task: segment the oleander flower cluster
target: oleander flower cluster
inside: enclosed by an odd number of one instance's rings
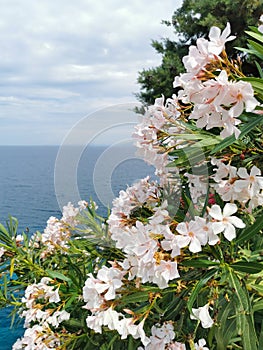
[[[211,28],[208,39],[198,38],[183,60],[185,72],[174,78],[174,96],[157,98],[153,106],[148,107],[135,129],[134,136],[139,155],[155,167],[158,180],[152,180],[149,176],[122,190],[113,201],[109,216],[105,218],[98,215],[96,203],[81,201],[76,208],[71,202],[64,207],[61,220],[51,216],[43,233],[38,232],[31,236],[18,234],[16,219],[11,217],[6,228],[0,224],[0,247],[1,271],[4,276],[0,295],[1,306],[13,306],[13,314],[24,320],[25,333],[13,346],[14,350],[57,349],[109,349],[216,350],[234,349],[257,350],[262,346],[263,286],[262,251],[263,205],[263,138],[263,82],[261,77],[247,77],[243,75],[241,60],[230,60],[226,53],[227,42],[234,40],[228,23],[223,31],[216,27]],[[250,54],[263,49],[262,25],[247,33],[257,41],[249,40]]]

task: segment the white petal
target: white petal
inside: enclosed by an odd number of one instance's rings
[[[196,238],[193,238],[189,246],[189,250],[194,253],[199,252],[202,250],[200,241]]]
[[[251,176],[256,176],[261,175],[261,173],[260,169],[255,166],[254,165],[251,169],[250,177]]]
[[[191,239],[190,238],[189,236],[179,236],[178,234],[177,238],[178,236],[177,241],[177,243],[180,248],[186,247],[189,243]]]
[[[214,234],[218,234],[224,231],[225,229],[225,225],[221,222],[213,222],[212,225],[212,229],[214,233]]]
[[[232,241],[236,236],[236,232],[235,227],[231,224],[230,223],[226,225],[226,228],[223,234],[224,234],[225,238],[229,240],[230,241]]]
[[[244,179],[246,179],[250,176],[249,175],[246,168],[242,167],[241,166],[238,170],[237,175],[238,173],[238,176]]]
[[[230,217],[228,218],[228,222],[235,226],[239,228],[244,228],[246,226],[244,222],[239,218],[235,216]]]
[[[223,218],[220,206],[216,204],[214,205],[213,205],[209,211],[209,215],[215,219],[220,220],[224,219]]]
[[[214,245],[219,242],[219,237],[215,234],[212,232],[211,231],[208,235],[208,244],[210,245]]]
[[[221,31],[218,27],[214,26],[212,26],[209,33],[209,39],[211,40],[215,40],[219,39],[221,32]]]
[[[186,235],[188,232],[188,227],[186,223],[184,222],[180,223],[179,223],[176,228],[177,231],[181,234]]]
[[[224,217],[228,217],[230,216],[237,211],[237,207],[236,204],[232,203],[227,203],[224,208],[223,211],[223,215]]]
[[[225,39],[230,35],[231,31],[230,27],[230,23],[228,22],[221,35],[222,38]]]

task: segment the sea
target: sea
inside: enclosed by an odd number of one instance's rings
[[[75,205],[79,199],[90,201],[91,197],[98,206],[99,215],[106,216],[112,205],[113,198],[119,195],[120,190],[124,190],[138,180],[147,176],[154,178],[154,169],[137,156],[135,148],[130,145],[115,147],[92,145],[86,148],[71,148],[61,150],[60,146],[0,146],[0,222],[5,225],[6,221],[10,215],[17,218],[19,223],[18,229],[19,233],[26,231],[32,234],[37,231],[43,232],[47,221],[50,216],[60,218],[62,207],[70,201]],[[23,323],[11,327],[10,308],[0,309],[0,350],[11,350],[13,342],[24,334]]]

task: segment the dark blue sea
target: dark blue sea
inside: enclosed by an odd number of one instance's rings
[[[113,198],[118,195],[119,191],[126,188],[137,180],[153,173],[153,169],[147,165],[140,159],[135,156],[135,149],[129,146],[111,148],[102,146],[91,146],[80,153],[79,150],[71,152],[63,159],[62,168],[57,157],[60,150],[58,146],[0,146],[0,222],[4,224],[10,214],[19,220],[19,232],[27,230],[31,233],[44,230],[48,217],[53,216],[60,218],[62,205],[71,200],[74,204],[80,198],[88,201],[91,196],[99,207],[99,214],[105,216]],[[12,350],[12,344],[24,333],[22,325],[11,329],[10,326],[11,320],[8,316],[10,309],[0,310],[0,350]],[[76,160],[71,157],[77,157],[77,166],[73,175],[71,166]]]

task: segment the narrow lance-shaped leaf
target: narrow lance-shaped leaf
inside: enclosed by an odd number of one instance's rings
[[[245,33],[259,41],[263,43],[263,35],[259,33],[250,31],[245,31]]]
[[[215,276],[216,270],[214,269],[212,269],[203,276],[197,283],[193,289],[189,298],[187,305],[189,312],[192,313],[192,309],[195,301],[200,291],[213,276]]]
[[[260,263],[243,261],[239,261],[230,265],[235,271],[238,271],[251,274],[255,274],[261,272],[263,268],[263,265]]]
[[[246,291],[232,269],[229,266],[228,270],[229,274],[229,282],[234,291],[234,296],[236,300],[236,317],[238,324],[240,327],[240,333],[242,341],[243,349],[246,350],[258,350],[257,343],[258,343],[252,315],[252,308]],[[250,340],[253,339],[253,341]]]
[[[260,232],[263,228],[263,214],[256,219],[256,220],[251,226],[247,226],[236,239],[236,243],[239,244],[243,243],[243,242],[248,240]]]

